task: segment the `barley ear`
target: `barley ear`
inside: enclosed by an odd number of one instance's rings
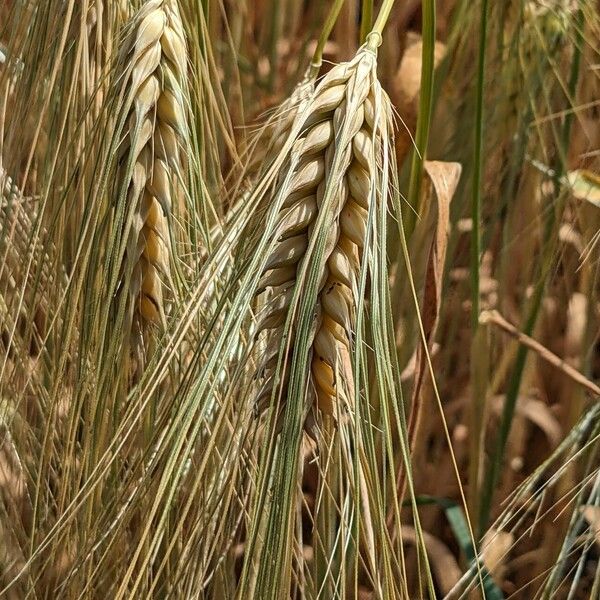
[[[186,114],[183,90],[186,69],[187,53],[183,28],[176,0],[150,0],[132,18],[125,41],[124,64],[130,66],[126,82],[129,114],[126,123],[126,134],[120,150],[120,171],[127,189],[128,210],[134,213],[128,237],[127,259],[132,265],[132,274],[129,292],[134,313],[144,322],[160,323],[165,321],[165,281],[169,281],[170,241],[169,232],[173,190],[177,187],[182,168],[181,151],[183,138],[187,132]]]
[[[375,54],[365,47],[351,62],[337,65],[320,82],[306,106],[295,118],[298,135],[293,144],[289,159],[281,169],[276,197],[280,207],[272,249],[266,261],[258,290],[264,300],[258,319],[258,333],[263,335],[268,349],[260,362],[257,378],[261,383],[257,396],[258,407],[263,409],[273,395],[274,386],[279,388],[285,399],[288,374],[284,373],[276,380],[281,357],[275,349],[284,337],[286,323],[302,293],[306,269],[317,269],[320,284],[314,309],[316,317],[313,334],[309,392],[314,407],[324,414],[335,415],[337,401],[348,407],[355,391],[351,363],[358,299],[358,282],[367,232],[368,216],[374,202],[381,201],[377,180],[380,176],[382,130],[390,124],[391,107],[376,78]],[[313,256],[317,237],[324,239],[322,257]],[[294,346],[295,326],[292,319],[288,350]]]

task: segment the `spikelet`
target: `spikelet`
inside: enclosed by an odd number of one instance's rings
[[[256,183],[260,178],[271,166],[281,152],[290,136],[291,130],[299,110],[314,91],[316,77],[319,69],[311,66],[286,100],[277,108],[259,131],[248,150],[249,160],[244,169],[238,182],[244,190],[238,202],[244,204]]]
[[[294,294],[300,265],[311,258],[307,252],[311,245],[311,237],[317,234],[317,219],[325,227],[326,237],[323,259],[319,265],[320,289],[317,300],[309,391],[313,391],[313,402],[325,414],[334,414],[336,398],[350,403],[354,386],[350,360],[356,319],[360,262],[366,237],[369,208],[373,200],[379,198],[377,179],[379,175],[377,154],[383,146],[382,131],[389,126],[391,113],[388,99],[377,81],[375,52],[365,46],[351,62],[337,65],[320,82],[307,106],[296,118],[302,121],[291,154],[300,157],[280,174],[280,182],[291,181],[285,189],[276,231],[276,242],[267,260],[258,291],[266,300],[258,316],[257,332],[267,331],[266,352],[260,364],[257,378],[261,381],[257,401],[260,410],[269,402],[274,385],[285,390],[286,380],[276,381],[279,345]]]
[[[171,211],[173,188],[177,186],[181,165],[181,140],[187,130],[182,88],[186,69],[186,43],[176,0],[149,0],[132,19],[125,42],[123,61],[129,68],[127,84],[129,114],[127,120],[128,131],[120,150],[121,172],[127,185],[128,207],[135,206],[135,217],[129,236],[127,258],[134,262],[130,292],[136,311],[144,321],[156,323],[164,321],[163,282],[169,275],[169,252],[168,217]]]

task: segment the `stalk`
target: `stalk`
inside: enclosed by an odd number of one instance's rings
[[[394,3],[394,0],[385,0],[383,3],[374,25],[368,37],[373,34],[377,34],[377,35],[381,40],[382,33],[389,18],[390,13]],[[423,10],[425,11],[425,6]]]
[[[281,35],[282,29],[282,17],[280,9],[280,2],[275,2],[272,6],[272,17],[270,33],[269,48],[269,58],[270,66],[268,82],[269,90],[274,92],[275,83],[278,71],[279,61],[277,45]]]
[[[311,73],[317,74],[322,64],[322,58],[325,46],[328,40],[339,15],[341,9],[344,3],[344,0],[335,0],[326,19],[324,26],[319,37],[317,45],[311,61]]]
[[[479,495],[478,491],[481,448],[483,440],[481,425],[483,421],[485,408],[486,377],[487,365],[483,364],[481,358],[487,356],[485,345],[485,333],[481,333],[479,328],[480,294],[481,218],[481,197],[483,157],[485,64],[488,16],[488,0],[482,0],[481,9],[480,31],[476,96],[476,114],[474,156],[474,167],[471,216],[472,222],[471,247],[471,321],[472,335],[471,358],[472,400],[469,475],[469,505],[473,515],[477,515]]]
[[[371,28],[372,23],[373,7],[373,0],[363,0],[362,4],[361,15],[360,44],[366,43],[365,42],[368,34]]]
[[[482,0],[478,65],[478,74],[476,96],[476,120],[472,208],[471,214],[472,220],[471,251],[471,299],[472,305],[471,318],[472,331],[476,332],[479,321],[479,293],[480,281],[479,266],[481,250],[481,198],[482,158],[484,119],[484,87],[488,8],[488,0]]]
[[[423,0],[422,9],[422,27],[423,49],[420,97],[415,139],[416,147],[412,155],[408,199],[408,203],[415,211],[408,211],[405,222],[408,240],[414,228],[416,216],[419,212],[420,196],[423,174],[423,166],[427,149],[432,111],[434,78],[434,58],[436,27],[436,5],[435,0]]]

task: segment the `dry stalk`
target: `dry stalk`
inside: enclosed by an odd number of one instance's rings
[[[513,325],[504,319],[497,310],[494,310],[482,312],[479,319],[481,324],[493,324],[514,338],[520,343],[532,350],[543,360],[554,366],[571,379],[583,387],[595,397],[600,397],[600,387],[591,381],[564,360],[555,354],[538,342],[520,331]]]

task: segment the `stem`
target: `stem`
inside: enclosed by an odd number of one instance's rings
[[[275,2],[273,8],[271,26],[269,44],[269,55],[270,67],[268,79],[268,86],[270,91],[273,91],[277,74],[279,59],[277,45],[281,35],[282,23],[282,15],[279,6],[280,2]]]
[[[335,0],[327,17],[319,38],[311,63],[312,70],[316,72],[320,69],[322,62],[323,51],[335,24],[345,0]]]
[[[380,41],[382,34],[383,30],[386,24],[395,0],[384,0],[381,8],[379,12],[375,23],[369,35],[376,34]]]
[[[476,110],[473,183],[471,216],[472,222],[471,247],[471,300],[472,304],[471,315],[471,355],[470,366],[472,385],[471,426],[469,469],[469,508],[473,515],[477,515],[479,508],[479,481],[481,448],[483,444],[483,424],[486,401],[486,382],[488,371],[486,361],[481,359],[485,356],[485,336],[479,333],[480,295],[481,211],[484,116],[484,100],[485,66],[488,14],[488,0],[482,0],[479,36],[479,46],[476,97]]]
[[[485,53],[486,51],[488,0],[482,0],[478,66],[478,72],[476,96],[476,126],[475,137],[472,212],[471,258],[472,308],[471,316],[473,333],[477,329],[479,321],[479,293],[480,281],[479,266],[481,250],[481,195],[482,161],[484,106]]]
[[[373,0],[362,0],[361,18],[360,41],[361,44],[364,44],[366,40],[368,34],[371,29],[372,22],[373,8]]]
[[[576,20],[576,31],[575,52],[571,69],[569,81],[569,102],[574,99],[577,89],[579,78],[582,54],[582,47],[584,43],[584,38],[583,29],[585,25],[584,11],[580,8],[577,13]],[[572,125],[575,117],[575,111],[568,111],[565,117],[564,125],[562,133],[561,160],[562,167],[560,173],[557,172],[559,182],[566,169],[566,163],[568,150],[571,134]]]
[[[523,333],[516,327],[502,317],[502,315],[496,310],[483,311],[480,318],[480,323],[485,324],[493,324],[514,338],[522,345],[535,352],[539,358],[558,369],[565,375],[583,387],[594,396],[600,397],[600,387],[586,377],[579,371],[569,364],[566,360],[559,357],[533,338]]]
[[[415,210],[409,210],[406,219],[406,228],[407,238],[409,238],[414,228],[415,222],[415,216],[419,211],[419,201],[423,172],[423,165],[426,154],[428,142],[432,108],[435,63],[434,58],[436,27],[436,13],[435,0],[423,0],[422,9],[422,28],[423,50],[421,73],[421,82],[419,106],[415,140],[416,149],[413,149],[409,185],[408,204]]]

